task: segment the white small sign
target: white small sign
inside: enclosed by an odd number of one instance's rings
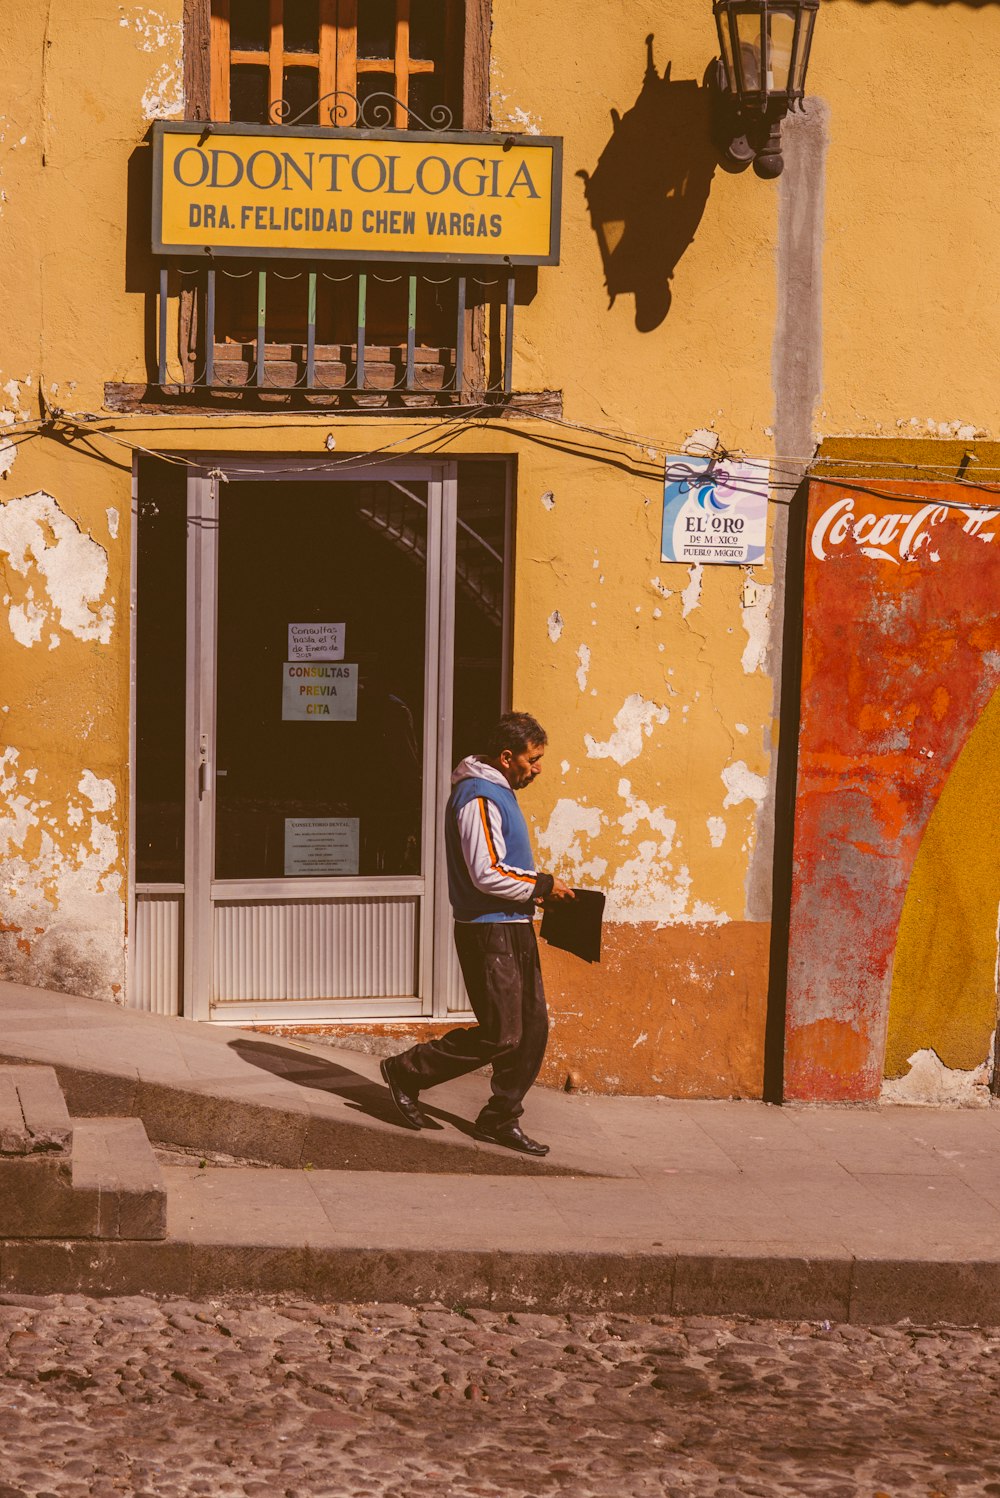
[[[282,719],[286,721],[330,722],[335,721],[357,721],[358,665],[351,664],[286,662],[283,666]]]
[[[769,470],[765,461],[729,462],[685,455],[667,458],[665,474],[661,551],[661,561],[750,565],[763,560],[766,542]]]
[[[288,624],[288,655],[291,662],[314,660],[339,661],[343,659],[345,648],[345,623],[306,623]]]
[[[284,876],[307,875],[318,877],[333,875],[357,875],[359,870],[359,818],[329,818],[297,819],[287,818],[284,824]]]

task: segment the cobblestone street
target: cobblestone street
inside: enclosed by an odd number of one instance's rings
[[[638,1498],[642,1495],[824,1495],[828,1498],[969,1498],[1000,1493],[1000,1459],[995,1438],[1000,1332],[856,1327],[696,1318],[532,1315],[388,1305],[317,1307],[284,1299],[207,1302],[0,1296],[0,1498],[81,1498],[258,1495],[262,1498],[413,1498],[417,1494],[493,1498],[564,1493],[574,1498]]]

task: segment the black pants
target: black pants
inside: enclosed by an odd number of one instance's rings
[[[460,964],[477,1026],[455,1028],[440,1038],[416,1045],[396,1059],[400,1081],[414,1093],[492,1063],[492,1097],[480,1113],[479,1121],[495,1129],[521,1117],[523,1098],[536,1078],[544,1056],[548,1032],[547,1012],[533,924],[528,920],[484,923],[455,923],[454,932]]]

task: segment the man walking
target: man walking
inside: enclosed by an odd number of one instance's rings
[[[454,770],[445,827],[450,900],[454,912],[456,949],[477,1026],[458,1028],[381,1062],[381,1070],[400,1118],[412,1129],[434,1126],[417,1101],[422,1090],[492,1063],[492,1096],[477,1118],[474,1137],[534,1156],[547,1155],[549,1147],[528,1137],[519,1126],[523,1099],[538,1074],[547,1044],[548,1020],[532,918],[535,900],[573,899],[573,890],[549,874],[535,871],[526,822],[514,797],[539,775],[548,736],[529,713],[510,713],[501,718],[491,737],[486,757],[466,757]]]

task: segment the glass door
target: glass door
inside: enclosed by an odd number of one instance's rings
[[[249,477],[234,464],[224,480],[198,478],[191,485],[196,523],[189,525],[189,575],[195,615],[189,629],[189,721],[193,725],[195,769],[190,789],[188,889],[196,893],[186,947],[194,1014],[233,1021],[418,1014],[429,1002],[438,723],[441,521],[445,481],[441,469],[381,469],[318,477],[314,472]]]
[[[227,881],[421,875],[422,862],[427,606],[428,483],[383,481],[297,484],[229,483],[220,494],[218,536],[215,815],[215,879]]]

